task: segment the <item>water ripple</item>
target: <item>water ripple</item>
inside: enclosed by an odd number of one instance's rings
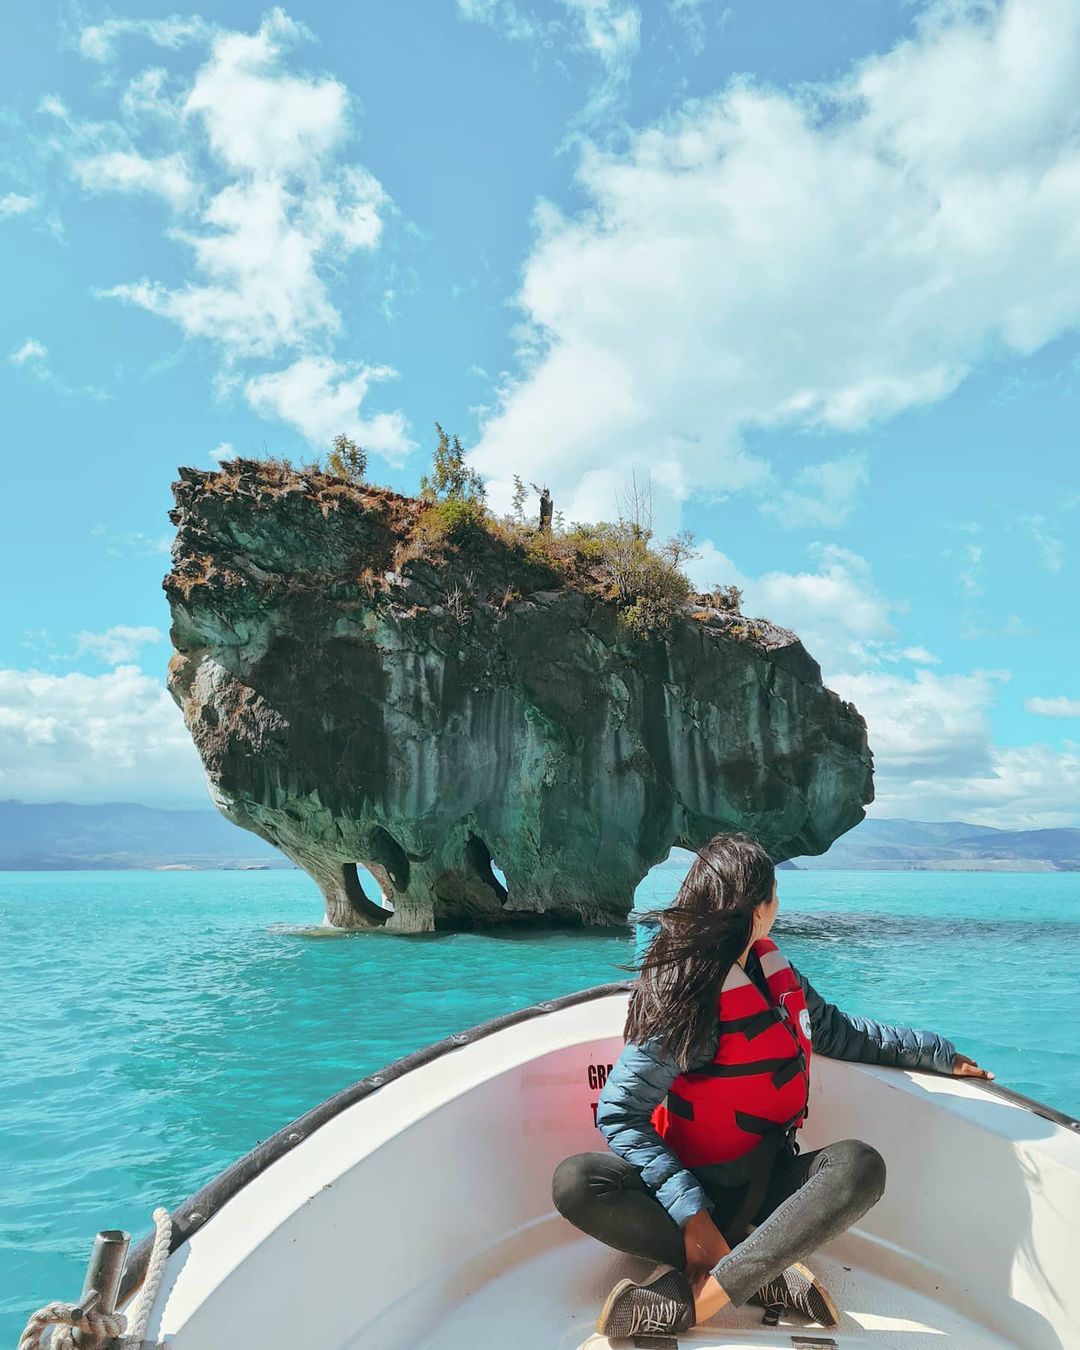
[[[175,1205],[262,1138],[350,1082],[413,1049],[509,1010],[598,983],[622,978],[631,949],[628,933],[429,934],[412,937],[343,935],[324,927],[318,895],[306,877],[293,872],[0,874],[0,924],[5,935],[5,996],[0,1002],[0,1156],[5,1182],[0,1204],[0,1334],[12,1343],[29,1311],[46,1300],[78,1294],[90,1240],[97,1228],[121,1226],[143,1233],[156,1203]],[[781,910],[774,936],[821,993],[848,1011],[939,1030],[1019,1090],[1080,1115],[1080,1055],[1073,1046],[1073,973],[1060,954],[1075,945],[1080,919],[1080,874],[805,873],[781,873]],[[675,888],[679,876],[670,870],[649,886]]]

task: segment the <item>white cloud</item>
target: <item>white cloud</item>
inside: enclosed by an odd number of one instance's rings
[[[221,442],[215,449],[210,452],[210,458],[219,464],[235,457],[237,453],[232,444],[227,442]]]
[[[0,196],[0,219],[24,214],[33,209],[38,201],[34,195],[24,195],[12,192]]]
[[[132,152],[111,151],[75,161],[72,166],[73,177],[88,191],[143,191],[163,197],[175,209],[182,209],[197,198],[197,189],[182,155],[174,154],[154,159]]]
[[[873,580],[870,564],[862,556],[836,545],[815,543],[808,549],[818,568],[799,572],[770,571],[757,577],[747,576],[709,540],[698,545],[699,557],[684,568],[694,584],[704,590],[718,584],[738,586],[743,593],[743,613],[763,617],[798,633],[807,649],[826,671],[842,671],[852,667],[875,666],[892,655],[895,633],[891,615],[905,611],[906,602],[889,599],[879,592]]]
[[[35,338],[29,337],[8,355],[10,363],[29,372],[34,378],[62,395],[83,395],[99,400],[104,400],[111,397],[108,391],[93,385],[73,386],[52,369],[47,347]]]
[[[1058,718],[1071,718],[1080,717],[1080,699],[1073,699],[1063,696],[1055,697],[1030,697],[1025,700],[1025,707],[1027,711],[1040,715]]]
[[[1080,743],[1066,741],[1060,746],[1045,744],[999,747],[987,746],[987,763],[976,772],[904,777],[880,773],[876,775],[877,796],[870,810],[873,815],[930,820],[959,820],[1008,829],[1039,829],[1077,826],[1080,822],[1075,805],[1080,798]]]
[[[148,626],[135,627],[127,626],[115,626],[103,633],[95,633],[84,630],[77,635],[76,656],[90,653],[106,664],[115,665],[137,661],[140,646],[161,642],[164,635],[157,628]]]
[[[639,49],[641,16],[637,6],[624,0],[561,0],[565,7],[581,26],[581,39],[585,47],[597,56],[607,68],[621,75],[627,73]]]
[[[178,709],[161,682],[147,677],[135,665],[124,665],[97,677],[74,672],[60,677],[36,670],[0,669],[0,797],[40,800],[104,801],[122,799],[159,804],[193,804],[206,796],[204,772]]]
[[[1009,828],[1030,828],[1080,824],[1077,808],[1080,761],[1076,745],[999,747],[994,744],[990,716],[997,693],[1011,675],[1002,669],[978,669],[964,673],[947,673],[929,668],[942,664],[925,646],[898,643],[895,623],[908,606],[879,592],[867,560],[848,550],[818,543],[809,548],[816,567],[799,572],[772,571],[756,577],[747,575],[709,540],[698,546],[701,555],[686,568],[696,586],[737,585],[743,592],[743,614],[767,618],[796,632],[811,655],[821,663],[823,682],[857,707],[867,721],[869,743],[875,757],[875,815],[930,819],[960,819]],[[1029,711],[1033,703],[1068,704],[1070,700],[1028,700]],[[901,662],[914,668],[904,673]]]
[[[640,45],[641,14],[638,5],[630,0],[556,0],[566,18],[543,18],[531,8],[515,0],[457,0],[458,13],[464,19],[493,27],[508,39],[516,41],[540,41],[547,47],[559,43],[597,57],[609,74],[622,79],[628,72]]]
[[[809,465],[800,470],[788,487],[778,485],[761,503],[762,512],[774,516],[782,526],[788,529],[830,527],[843,523],[853,511],[860,491],[870,480],[864,454],[853,452],[833,459]]]
[[[245,386],[245,397],[259,415],[276,417],[296,427],[313,446],[326,449],[337,434],[344,433],[370,451],[376,452],[391,460],[400,461],[416,444],[408,438],[405,419],[400,413],[379,413],[366,417],[361,416],[361,406],[372,382],[394,377],[397,373],[388,366],[368,367],[352,363],[340,364],[327,357],[304,357],[282,370],[250,379]]]
[[[978,595],[982,592],[982,572],[985,549],[983,545],[969,542],[962,545],[959,552],[965,564],[957,575],[958,586],[968,599]]]
[[[123,119],[110,123],[81,122],[55,97],[40,106],[64,124],[72,177],[88,190],[155,193],[168,203],[174,216],[166,236],[187,250],[192,265],[180,284],[150,277],[120,281],[97,292],[149,311],[176,324],[186,337],[214,343],[224,362],[216,384],[221,397],[242,388],[265,415],[280,407],[282,417],[321,443],[330,418],[341,419],[332,430],[363,435],[369,449],[396,459],[411,446],[402,412],[358,412],[369,382],[391,373],[376,363],[337,363],[328,352],[343,322],[330,290],[350,258],[377,249],[392,202],[377,178],[347,155],[353,132],[351,96],[343,83],[329,74],[296,73],[290,65],[291,48],[312,35],[280,8],[273,8],[253,33],[233,31],[197,19],[111,20],[84,30],[81,49],[94,60],[107,60],[118,37],[138,35],[166,49],[197,42],[207,48],[192,76],[158,65],[136,74],[120,95]],[[293,363],[283,370],[257,376],[243,364],[286,357]],[[318,406],[302,407],[300,390],[318,398]]]
[[[228,360],[270,356],[336,334],[342,322],[329,296],[323,274],[330,264],[378,245],[389,200],[380,183],[361,166],[339,163],[337,157],[349,131],[347,90],[333,77],[296,77],[282,67],[285,49],[307,33],[278,9],[268,14],[255,34],[218,31],[182,103],[182,134],[201,127],[202,137],[160,162],[121,157],[132,182],[106,181],[103,186],[148,186],[151,173],[159,192],[170,188],[175,207],[189,205],[199,188],[207,204],[171,234],[193,251],[195,279],[178,288],[147,279],[113,286],[102,294],[123,299],[175,321],[187,335],[217,341]],[[209,157],[205,183],[191,184],[187,166],[202,154]]]
[[[45,115],[53,117],[61,121],[67,121],[69,117],[68,109],[61,99],[55,95],[46,95],[39,101],[38,111]]]
[[[280,59],[286,46],[306,36],[308,32],[278,9],[267,15],[255,35],[236,32],[219,33],[212,43],[210,59],[199,69],[185,104],[187,114],[201,119],[214,154],[232,171],[284,179],[318,177],[321,163],[341,142],[347,130],[348,93],[342,83],[330,77],[317,79],[293,76],[280,69]]]
[[[940,663],[940,658],[921,646],[912,646],[904,649],[900,654],[902,658],[919,664],[932,665]]]
[[[1042,566],[1045,570],[1056,573],[1061,571],[1064,558],[1064,541],[1053,533],[1046,518],[1038,513],[1022,516],[1023,523],[1027,525],[1032,538],[1039,548],[1040,560]]]
[[[545,31],[538,21],[530,16],[513,0],[457,0],[458,13],[467,21],[482,23],[497,29],[502,35],[512,40],[525,40],[535,38]]]
[[[510,474],[522,463],[547,480],[573,519],[582,516],[574,497],[583,461],[596,473],[675,460],[685,489],[773,493],[776,477],[742,445],[745,431],[790,424],[849,432],[949,394],[988,354],[1029,354],[1080,323],[1080,252],[1073,241],[1080,207],[1080,139],[1073,107],[1080,78],[1080,9],[1070,0],[1007,0],[1002,6],[937,4],[914,38],[859,64],[834,84],[788,93],[736,80],[716,95],[689,102],[617,151],[586,147],[577,176],[588,206],[570,216],[542,201],[518,300],[526,320],[519,378],[505,384],[470,461],[490,478],[495,501],[508,496]]]
[[[170,554],[173,536],[167,535],[151,536],[142,531],[118,531],[111,529],[102,523],[98,523],[90,529],[91,536],[103,542],[107,554],[116,558],[130,553],[153,556]]]
[[[669,11],[672,16],[685,30],[689,38],[693,50],[699,54],[705,49],[705,11],[719,7],[716,0],[669,0]],[[714,20],[714,27],[718,30],[722,30],[732,18],[733,12],[730,6],[724,6]]]
[[[239,182],[221,191],[206,210],[202,220],[213,232],[179,235],[195,251],[197,271],[209,277],[209,283],[174,289],[147,280],[115,286],[101,294],[121,298],[176,322],[188,337],[203,337],[220,343],[228,359],[270,355],[340,328],[340,318],[316,269],[318,245],[294,218],[297,201],[278,181]]]
[[[14,365],[39,365],[47,361],[48,353],[47,348],[35,338],[27,338],[21,345],[10,354],[9,359]]]
[[[186,17],[174,15],[163,19],[109,19],[100,24],[89,26],[81,31],[79,43],[81,53],[91,59],[104,63],[112,57],[115,40],[121,36],[132,35],[144,37],[156,45],[169,48],[177,48],[195,42],[205,41],[212,30],[210,25],[197,16]]]
[[[1026,638],[1034,636],[1037,630],[1023,621],[1019,615],[1014,613],[1007,616],[1005,623],[997,626],[989,626],[973,622],[965,622],[958,633],[961,638],[967,640],[974,640],[986,638]]]
[[[999,682],[1008,678],[1008,671],[976,671],[969,674],[942,674],[919,667],[911,678],[879,671],[832,672],[827,683],[857,707],[867,721],[878,775],[884,778],[970,775],[985,770],[990,762],[991,737],[987,715]]]

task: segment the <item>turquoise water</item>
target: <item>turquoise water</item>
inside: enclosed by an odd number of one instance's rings
[[[0,1343],[13,1344],[28,1313],[41,1303],[78,1294],[91,1236],[101,1227],[125,1227],[141,1235],[156,1204],[173,1206],[267,1135],[346,1084],[412,1049],[498,1014],[575,989],[627,976],[617,966],[631,958],[629,934],[346,936],[320,929],[321,900],[306,875],[289,872],[0,873],[0,930],[4,937],[0,1092]],[[1075,1034],[1075,956],[1080,919],[1080,874],[1009,874],[780,872],[781,909],[774,935],[823,996],[847,1010],[939,1030],[997,1074],[999,1082],[1080,1116],[1080,1051]],[[642,887],[642,899],[672,894],[679,873],[661,868]]]

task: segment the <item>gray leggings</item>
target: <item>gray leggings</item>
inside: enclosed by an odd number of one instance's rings
[[[713,1275],[736,1307],[747,1302],[766,1282],[845,1231],[879,1199],[885,1189],[885,1163],[877,1149],[859,1140],[849,1138],[804,1154],[780,1153],[753,1221],[757,1226],[712,1268]],[[558,1211],[579,1229],[613,1248],[684,1270],[686,1262],[683,1234],[632,1165],[610,1152],[576,1154],[560,1163],[553,1176],[553,1200]],[[712,1219],[731,1243],[725,1227],[746,1197],[746,1186],[716,1186],[707,1168],[692,1169],[714,1205]]]

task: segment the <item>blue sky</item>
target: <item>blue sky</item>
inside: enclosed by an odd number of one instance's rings
[[[307,455],[344,429],[368,447],[373,479],[412,491],[432,452],[435,420],[459,434],[502,507],[514,472],[549,483],[568,521],[611,516],[630,469],[650,473],[658,532],[692,528],[699,542],[695,581],[740,583],[748,609],[799,631],[832,685],[867,716],[877,767],[877,813],[1018,827],[1080,824],[1076,431],[1080,389],[1080,12],[1071,0],[1012,0],[1008,3],[752,0],[377,0],[334,6],[307,1],[276,10],[232,2],[198,13],[153,4],[20,6],[9,18],[2,65],[0,196],[0,379],[5,435],[4,622],[0,630],[0,797],[205,805],[201,770],[165,685],[168,615],[159,583],[168,566],[170,484],[180,463],[208,467],[231,452]]]

